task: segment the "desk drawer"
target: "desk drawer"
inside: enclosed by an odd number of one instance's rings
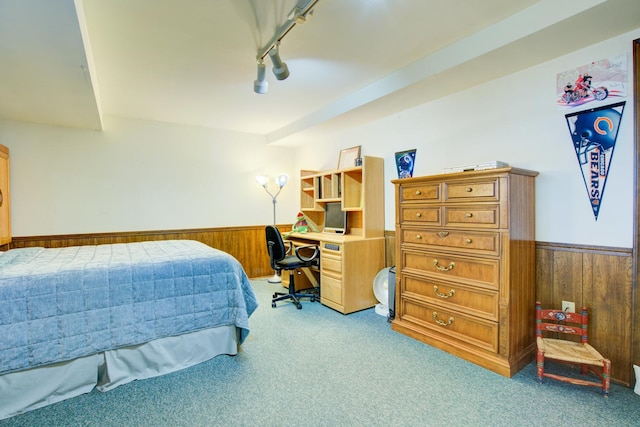
[[[340,278],[335,278],[325,274],[321,274],[321,298],[326,299],[342,306],[343,301],[342,296],[342,282]]]
[[[344,247],[344,243],[339,243],[322,241],[320,244],[320,248],[323,255],[327,255],[337,257],[341,257],[343,252]]]
[[[342,258],[331,257],[324,254],[321,258],[321,271],[329,271],[334,272],[338,274],[342,273]]]

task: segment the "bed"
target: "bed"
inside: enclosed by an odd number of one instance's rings
[[[161,375],[199,363],[221,354],[235,355],[249,332],[248,320],[258,305],[249,281],[240,263],[230,255],[199,242],[188,240],[170,240],[119,244],[57,248],[26,248],[10,250],[0,254],[0,420],[93,390],[106,391],[131,381]]]

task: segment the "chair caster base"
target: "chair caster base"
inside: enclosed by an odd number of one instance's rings
[[[276,308],[276,301],[282,301],[291,300],[291,303],[295,305],[298,310],[302,309],[302,306],[300,298],[309,298],[309,302],[314,302],[319,299],[313,294],[296,294],[274,293],[273,296],[272,305],[271,303],[272,308]]]

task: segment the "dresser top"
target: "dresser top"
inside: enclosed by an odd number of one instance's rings
[[[436,180],[444,180],[480,177],[496,175],[513,174],[529,176],[533,177],[537,176],[539,172],[530,170],[512,167],[502,167],[504,168],[499,168],[479,170],[472,170],[463,172],[445,173],[432,175],[428,175],[409,178],[395,179],[391,181],[394,184],[407,184],[421,181],[425,179]]]

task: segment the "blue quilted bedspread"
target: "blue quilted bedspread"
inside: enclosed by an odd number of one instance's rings
[[[240,342],[249,334],[248,319],[258,305],[249,281],[240,263],[230,255],[199,242],[186,240],[174,240],[50,249],[38,248],[13,249],[0,255],[0,374],[71,359],[117,348],[144,343],[155,339],[222,325],[236,325],[240,330]]]

